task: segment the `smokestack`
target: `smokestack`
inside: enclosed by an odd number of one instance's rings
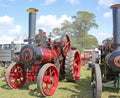
[[[112,7],[113,15],[113,38],[114,50],[120,50],[120,4],[115,4],[110,7],[111,9]]]
[[[29,12],[29,29],[28,42],[30,43],[35,39],[35,35],[36,25],[36,12],[38,12],[38,9],[34,8],[31,8],[27,9],[27,12]]]

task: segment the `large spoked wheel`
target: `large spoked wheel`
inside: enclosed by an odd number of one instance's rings
[[[67,54],[71,47],[70,42],[69,36],[67,35],[63,35],[61,38],[61,50],[64,57],[66,57]]]
[[[13,62],[13,64],[12,62],[6,70],[5,76],[8,84],[10,87],[15,89],[23,87],[24,83],[25,85],[26,79],[26,74],[24,68],[24,66],[23,65],[19,63]]]
[[[91,82],[92,90],[93,94],[93,98],[101,98],[102,92],[102,85],[101,72],[99,64],[94,64],[96,65],[93,65],[92,69],[92,73],[91,76],[92,74],[91,79],[92,77]]]
[[[67,81],[74,81],[74,82],[78,80],[80,76],[80,60],[79,51],[77,50],[70,50],[67,55],[66,57],[65,64],[65,74]]]
[[[46,63],[48,64],[44,64],[40,70],[38,74],[37,86],[39,90],[39,91],[42,95],[43,96],[49,96],[53,94],[57,88],[59,79],[58,72],[58,71],[55,65],[50,63]]]

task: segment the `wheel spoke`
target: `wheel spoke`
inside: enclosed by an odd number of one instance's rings
[[[61,39],[61,45],[62,53],[65,57],[70,49],[70,40],[68,36],[69,35],[63,35]]]
[[[78,54],[75,54],[74,61],[74,76],[76,80],[79,76],[79,65],[80,67],[79,63],[80,63]]]
[[[69,42],[65,42],[64,44],[64,48],[68,47],[69,49]]]
[[[48,91],[48,88],[49,84],[48,83],[44,83],[44,84],[43,88],[44,92]]]
[[[54,70],[53,69],[49,69],[50,75],[50,77],[52,77],[54,73]]]
[[[15,77],[15,73],[10,73],[10,77]]]
[[[78,62],[79,61],[79,57],[76,57],[74,61],[74,62]]]

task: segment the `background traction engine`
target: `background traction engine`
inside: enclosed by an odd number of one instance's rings
[[[112,86],[119,90],[120,88],[120,4],[115,4],[111,6],[111,7],[113,11],[113,38],[111,39],[107,38],[107,39],[103,41],[103,45],[99,46],[99,50],[101,51],[100,61],[99,58],[94,58],[93,64],[92,68],[92,72],[91,77],[92,77],[91,81],[93,93],[93,97],[96,98],[101,98],[102,92],[102,84],[103,82],[104,86],[110,86],[110,87]],[[94,57],[94,53],[93,56]]]
[[[59,76],[61,78],[65,77],[67,80],[68,81],[76,81],[79,79],[80,73],[80,57],[79,52],[76,48],[72,48],[70,44],[70,40],[68,35],[64,35],[61,37],[61,41],[57,42],[58,41],[52,41],[51,38],[47,38],[44,31],[40,30],[39,29],[39,34],[35,35],[36,16],[36,12],[39,10],[32,8],[31,8],[27,10],[29,13],[29,37],[26,41],[30,44],[25,45],[21,50],[19,54],[19,60],[16,62],[12,62],[8,68],[7,68],[5,76],[6,76],[7,83],[8,83],[10,87],[15,89],[23,87],[27,79],[28,79],[28,81],[32,82],[37,80],[37,87],[42,96],[49,96],[53,94],[56,90],[58,85],[59,80]]]

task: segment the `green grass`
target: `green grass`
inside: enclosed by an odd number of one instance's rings
[[[91,76],[90,78],[91,72],[85,69],[82,69],[81,71],[80,80],[76,83],[67,82],[66,80],[60,81],[58,87],[56,91],[52,96],[48,97],[45,98],[92,98],[92,93],[90,83]],[[0,77],[0,98],[42,98],[37,89],[37,87],[36,82],[32,83],[26,82],[26,83],[23,88],[17,89],[12,89],[7,85],[5,81],[2,81]],[[118,93],[115,89],[111,88],[107,88],[103,87],[102,98],[120,98],[120,93]],[[2,71],[2,67],[0,67],[0,74]]]

